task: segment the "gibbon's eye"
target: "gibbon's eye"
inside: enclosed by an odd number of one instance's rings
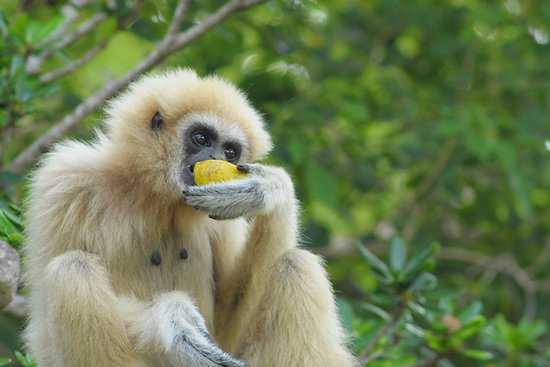
[[[199,131],[193,134],[192,138],[195,144],[199,145],[200,146],[210,146],[210,142],[209,140],[204,133]]]
[[[151,128],[154,130],[158,130],[163,125],[164,121],[162,115],[157,111],[154,115],[151,120]]]
[[[240,151],[239,147],[232,145],[226,145],[224,149],[224,153],[226,160],[233,163],[237,161],[239,161],[238,160],[240,156]]]

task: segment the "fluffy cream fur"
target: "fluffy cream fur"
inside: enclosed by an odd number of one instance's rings
[[[105,136],[101,132],[94,143],[68,142],[59,145],[45,157],[32,178],[29,197],[26,278],[30,291],[30,318],[26,333],[27,342],[40,367],[145,366],[173,365],[156,360],[174,345],[170,338],[170,321],[164,318],[176,304],[196,306],[214,339],[225,351],[255,367],[349,367],[355,363],[344,345],[345,337],[339,324],[331,288],[322,265],[317,257],[297,247],[297,207],[291,182],[284,171],[272,168],[283,184],[284,198],[273,198],[269,211],[259,213],[249,224],[244,219],[216,221],[183,202],[177,172],[181,160],[180,129],[192,117],[209,116],[229,134],[244,134],[247,143],[241,161],[251,162],[264,157],[272,146],[260,116],[237,89],[216,77],[200,78],[190,70],[177,70],[169,73],[142,78],[108,106]],[[159,110],[166,120],[161,134],[150,130],[150,119]],[[156,250],[162,259],[161,265],[151,265],[151,256]],[[188,259],[180,258],[181,249],[187,249]],[[184,321],[202,323],[195,318]]]

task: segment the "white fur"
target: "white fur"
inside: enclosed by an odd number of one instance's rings
[[[179,178],[183,152],[180,131],[192,119],[198,117],[213,125],[217,130],[246,142],[245,162],[251,162],[265,156],[272,146],[260,116],[237,89],[216,77],[200,78],[190,70],[177,71],[142,78],[109,105],[105,136],[100,132],[96,141],[90,144],[71,142],[61,144],[45,157],[32,178],[29,201],[26,281],[30,289],[30,318],[26,333],[26,340],[40,367],[143,366],[245,366],[240,362],[224,353],[207,338],[206,329],[224,351],[254,367],[348,367],[356,364],[345,347],[345,336],[338,321],[332,290],[320,260],[315,256],[297,247],[297,205],[291,180],[283,169],[251,164],[250,177],[238,184],[231,182],[217,186],[186,187]],[[150,120],[158,110],[166,121],[159,132],[151,132]],[[215,221],[206,214],[229,218],[252,214],[250,225],[243,219]],[[160,255],[161,265],[153,265],[150,258],[155,251]],[[185,247],[190,257],[183,259],[178,255]],[[231,198],[237,192],[239,199]]]

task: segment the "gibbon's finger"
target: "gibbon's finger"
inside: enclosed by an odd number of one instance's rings
[[[238,170],[245,173],[249,173],[250,171],[250,165],[246,164],[237,164],[236,166]]]
[[[199,333],[203,335],[199,335],[192,333],[182,333],[178,339],[180,343],[180,352],[182,352],[181,361],[191,362],[193,366],[218,367],[251,367],[246,363],[234,358],[220,349],[212,340],[209,336],[205,337],[204,333]]]
[[[242,172],[246,173],[250,175],[262,176],[266,176],[267,170],[266,166],[259,164],[255,163],[253,164],[237,164],[237,169]]]

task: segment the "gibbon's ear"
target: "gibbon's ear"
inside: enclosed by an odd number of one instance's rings
[[[164,120],[161,114],[157,111],[153,116],[151,120],[151,127],[153,131],[157,131],[161,129],[163,124],[164,124]]]

